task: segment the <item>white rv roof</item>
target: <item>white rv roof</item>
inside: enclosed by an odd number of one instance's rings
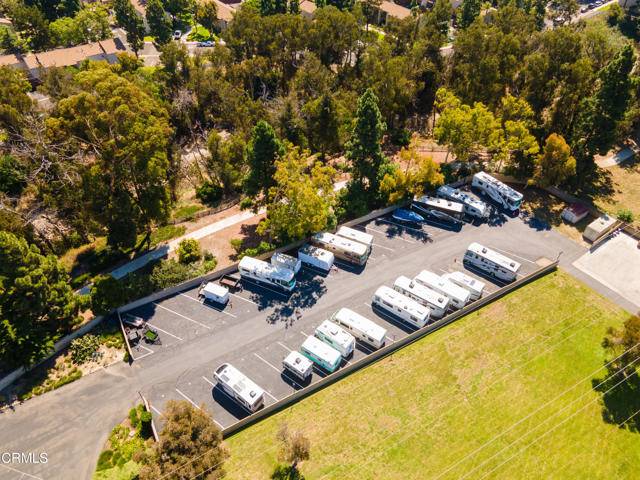
[[[319,331],[327,336],[332,338],[336,342],[340,345],[346,348],[350,346],[354,342],[354,337],[338,325],[328,320],[325,320],[317,327],[316,331]]]
[[[509,198],[515,201],[522,200],[523,196],[521,193],[513,189],[507,185],[490,175],[485,172],[479,172],[474,175],[474,178],[477,178],[488,184],[492,185],[495,188]]]
[[[229,364],[222,364],[216,371],[216,378],[230,387],[245,401],[250,405],[254,405],[264,394],[264,390],[252,381],[237,369]]]
[[[469,291],[430,271],[426,270],[422,270],[415,278],[416,281],[424,283],[428,286],[434,286],[443,291],[445,295],[459,299],[466,303],[469,299],[470,295]]]
[[[373,235],[354,229],[345,226],[341,226],[336,233],[336,235],[345,238],[367,245],[372,245],[373,241]]]
[[[321,243],[329,244],[334,245],[338,248],[340,248],[351,251],[357,255],[365,255],[367,252],[367,246],[361,243],[357,242],[326,232],[322,232],[315,234],[313,238],[317,241]]]
[[[210,293],[213,295],[219,297],[225,297],[228,293],[228,288],[213,282],[209,282],[204,286],[203,291]]]
[[[296,267],[299,262],[298,258],[279,252],[273,254],[271,258],[272,264],[275,262],[276,264],[279,263],[286,266],[292,269]]]
[[[408,297],[387,286],[383,285],[376,290],[375,295],[386,301],[386,302],[396,306],[406,311],[410,314],[418,318],[423,318],[429,316],[430,312],[429,308],[422,305]]]
[[[466,274],[459,271],[455,271],[447,274],[446,275],[447,278],[452,278],[468,286],[476,291],[480,292],[484,289],[486,285],[485,283]]]
[[[331,364],[334,364],[340,361],[342,355],[337,350],[313,336],[308,336],[302,344],[301,348],[305,349]]]
[[[393,286],[397,285],[399,288],[410,291],[431,304],[436,305],[440,308],[445,309],[447,308],[450,300],[444,295],[416,282],[405,276],[400,276],[395,281]]]
[[[287,268],[276,266],[264,261],[252,257],[244,256],[239,263],[239,268],[251,271],[264,277],[268,277],[282,280],[289,283],[295,275],[293,271]]]
[[[350,325],[351,325],[375,340],[379,341],[383,341],[386,335],[387,330],[365,317],[347,308],[341,308],[333,317]]]
[[[441,194],[455,199],[466,205],[473,207],[482,212],[486,211],[487,204],[484,202],[467,193],[447,185],[444,185],[438,188],[438,190]]]
[[[304,246],[299,249],[299,253],[307,255],[327,263],[333,263],[334,259],[334,254],[331,252],[309,244],[305,244]]]
[[[461,203],[451,201],[446,199],[435,197],[422,196],[415,200],[428,206],[436,207],[458,213],[462,213],[465,206]]]
[[[311,361],[300,353],[296,351],[291,351],[284,360],[283,362],[296,371],[301,374],[305,374],[313,365]]]
[[[481,245],[481,244],[474,242],[469,245],[468,250],[476,254],[486,258],[490,261],[504,268],[509,271],[516,273],[519,269],[521,265],[517,262],[499,253]]]

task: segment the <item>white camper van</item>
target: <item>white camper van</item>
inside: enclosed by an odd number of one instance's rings
[[[296,275],[299,271],[302,263],[299,259],[289,255],[282,253],[274,253],[270,260],[271,264],[277,267],[291,269]]]
[[[460,190],[447,185],[444,185],[438,188],[437,193],[438,196],[451,200],[462,203],[464,207],[464,213],[474,218],[483,219],[489,216],[490,212],[489,207],[486,203]]]
[[[217,383],[228,395],[239,403],[246,409],[252,413],[256,411],[264,405],[264,390],[230,364],[224,363],[217,368],[214,374]]]
[[[356,242],[361,243],[367,246],[370,254],[373,244],[373,237],[372,235],[362,231],[350,228],[351,227],[342,226],[337,230],[336,235]]]
[[[300,380],[304,382],[312,375],[313,366],[313,362],[300,353],[292,350],[283,361],[283,368],[287,371],[291,373]]]
[[[500,280],[507,281],[514,281],[521,266],[521,264],[495,251],[494,251],[475,242],[470,244],[464,256],[464,262],[469,265],[473,266]]]
[[[224,305],[228,303],[229,299],[229,292],[228,288],[213,282],[209,282],[204,285],[200,287],[198,294],[206,300]]]
[[[255,282],[267,284],[284,290],[288,292],[292,291],[295,287],[296,281],[294,277],[295,273],[291,269],[276,266],[261,260],[252,257],[244,256],[239,263],[239,272],[241,277],[255,281]]]
[[[302,263],[322,271],[323,272],[329,272],[333,266],[335,257],[333,253],[315,246],[308,244],[306,244],[298,250],[298,257]]]
[[[310,242],[315,245],[321,248],[329,251],[333,253],[335,257],[357,265],[365,265],[369,256],[370,250],[366,245],[326,232],[322,232],[316,234],[311,237]]]
[[[472,186],[476,188],[489,197],[502,207],[511,212],[516,212],[520,207],[523,199],[523,195],[485,172],[478,172],[473,177],[472,182]]]
[[[419,328],[424,327],[428,322],[430,316],[430,312],[429,308],[387,286],[382,286],[377,289],[372,298],[372,304],[395,316],[410,325]]]
[[[386,338],[387,330],[365,317],[347,308],[342,308],[331,316],[330,320],[339,325],[353,335],[356,339],[377,349],[383,346]]]
[[[429,308],[431,317],[435,319],[438,319],[444,316],[450,304],[449,298],[444,295],[421,284],[405,276],[400,276],[395,280],[393,289]]]
[[[482,296],[486,284],[460,271],[456,271],[443,275],[444,278],[469,291],[471,295],[471,300],[474,301],[478,299]]]
[[[452,306],[459,309],[464,307],[470,300],[471,295],[469,291],[451,282],[428,270],[422,270],[414,279],[415,281],[444,295],[450,299]]]
[[[344,329],[330,320],[325,320],[315,329],[315,336],[340,352],[343,358],[347,358],[353,353],[355,345],[355,337],[349,333]]]

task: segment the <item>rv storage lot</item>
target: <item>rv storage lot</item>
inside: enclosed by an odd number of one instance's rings
[[[203,405],[210,410],[221,427],[228,427],[248,414],[213,384],[213,370],[225,361],[232,364],[265,389],[265,404],[269,405],[284,398],[304,385],[282,373],[281,360],[292,350],[297,350],[307,335],[311,335],[320,323],[341,307],[348,307],[370,318],[388,330],[387,342],[394,342],[412,330],[386,316],[381,316],[371,310],[371,296],[378,286],[385,284],[391,286],[398,275],[415,276],[421,269],[429,269],[437,273],[464,269],[461,260],[468,244],[477,241],[502,252],[522,263],[521,275],[535,270],[544,259],[555,259],[562,250],[566,259],[578,257],[583,251],[581,247],[552,231],[537,231],[518,219],[497,218],[489,225],[476,226],[468,224],[459,232],[447,230],[435,225],[425,226],[420,230],[397,225],[385,217],[372,220],[356,227],[374,235],[374,248],[366,267],[360,268],[341,263],[326,278],[304,268],[299,275],[297,287],[291,296],[244,281],[244,291],[234,293],[231,305],[222,311],[199,302],[196,288],[134,310],[132,314],[146,319],[160,331],[163,345],[146,346],[136,353],[138,369],[173,359],[181,364],[172,367],[181,371],[178,375],[167,375],[166,380],[142,388],[157,415],[168,399],[185,399],[198,406]],[[371,352],[365,347],[359,347],[349,361],[357,360]],[[315,370],[311,382],[319,380],[323,374]],[[499,285],[488,283],[489,292],[498,289]]]
[[[291,430],[301,429],[311,442],[311,459],[301,466],[306,478],[317,480],[338,479],[525,479],[634,479],[640,468],[640,445],[637,434],[616,425],[620,423],[638,429],[640,403],[635,392],[613,389],[609,398],[614,424],[604,422],[601,395],[591,387],[602,377],[603,353],[600,344],[608,326],[621,324],[628,315],[560,270],[528,285],[420,341],[228,439],[231,457],[225,466],[229,480],[268,478],[277,460],[276,433],[284,421]]]

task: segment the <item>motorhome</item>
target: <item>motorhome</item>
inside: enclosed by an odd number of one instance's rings
[[[472,182],[472,186],[476,188],[482,193],[490,197],[495,202],[505,209],[511,212],[516,212],[521,206],[523,195],[485,172],[478,172],[473,177]]]
[[[294,271],[290,269],[276,266],[264,261],[252,257],[244,256],[239,263],[239,272],[242,278],[269,285],[282,289],[288,292],[292,291],[295,287],[296,283]]]
[[[311,243],[321,248],[329,251],[333,253],[335,257],[357,265],[364,265],[369,257],[369,249],[366,245],[326,232],[320,232],[310,238]]]
[[[373,235],[349,227],[343,226],[337,230],[336,235],[365,245],[368,247],[368,251],[370,254],[373,244]]]
[[[200,287],[198,294],[206,300],[224,305],[228,303],[229,299],[229,292],[228,288],[213,282],[208,282]]]
[[[330,320],[339,325],[353,335],[357,340],[366,344],[374,348],[380,348],[384,345],[387,332],[387,330],[365,317],[347,308],[341,308],[330,317]]]
[[[431,318],[438,319],[444,316],[450,304],[449,298],[431,289],[424,286],[405,276],[400,276],[395,280],[393,289],[405,295],[430,309]]]
[[[255,412],[264,405],[264,390],[247,377],[237,369],[228,363],[224,363],[217,368],[213,375],[221,389],[251,413]]]
[[[464,307],[470,300],[471,295],[469,291],[455,284],[428,270],[423,270],[413,279],[418,283],[446,296],[450,299],[452,306],[459,309]]]
[[[470,244],[464,256],[464,262],[468,265],[475,267],[500,280],[507,281],[511,281],[515,280],[521,265],[517,262],[495,251],[474,242]]]
[[[302,263],[325,272],[329,272],[333,266],[335,257],[333,253],[310,244],[306,244],[298,250],[298,257]]]
[[[343,358],[347,358],[353,353],[355,345],[355,337],[340,326],[329,320],[325,320],[315,329],[315,336],[340,352]]]
[[[415,198],[412,205],[418,212],[426,214],[436,219],[453,223],[460,223],[464,215],[464,205],[461,203],[437,197],[421,196]]]
[[[464,213],[471,217],[481,219],[487,218],[490,214],[490,208],[486,203],[467,193],[447,185],[443,185],[437,189],[437,195],[443,198],[461,203],[464,209]]]
[[[474,301],[478,299],[482,296],[486,284],[483,282],[459,271],[455,271],[443,275],[444,278],[469,291],[471,295],[471,301]]]
[[[382,286],[377,289],[372,298],[373,305],[378,307],[400,319],[410,325],[418,328],[422,328],[428,323],[430,316],[430,309],[414,300],[387,286]]]
[[[300,380],[304,382],[312,375],[313,366],[313,362],[300,353],[292,350],[283,361],[283,368],[287,371],[291,373]]]
[[[302,344],[300,348],[300,353],[320,367],[331,373],[335,371],[339,366],[342,360],[342,356],[340,352],[314,336],[309,336]]]
[[[271,264],[277,267],[286,268],[293,271],[295,275],[299,272],[302,263],[300,259],[294,257],[280,252],[272,254],[270,261]]]

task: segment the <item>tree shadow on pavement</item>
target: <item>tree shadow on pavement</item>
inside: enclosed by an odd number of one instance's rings
[[[302,318],[304,314],[303,310],[313,307],[317,302],[327,291],[323,277],[319,275],[313,275],[309,272],[301,272],[298,276],[296,288],[290,296],[288,302],[277,305],[272,313],[266,319],[268,323],[273,324],[280,322],[285,322],[285,328],[289,328],[298,320]]]

